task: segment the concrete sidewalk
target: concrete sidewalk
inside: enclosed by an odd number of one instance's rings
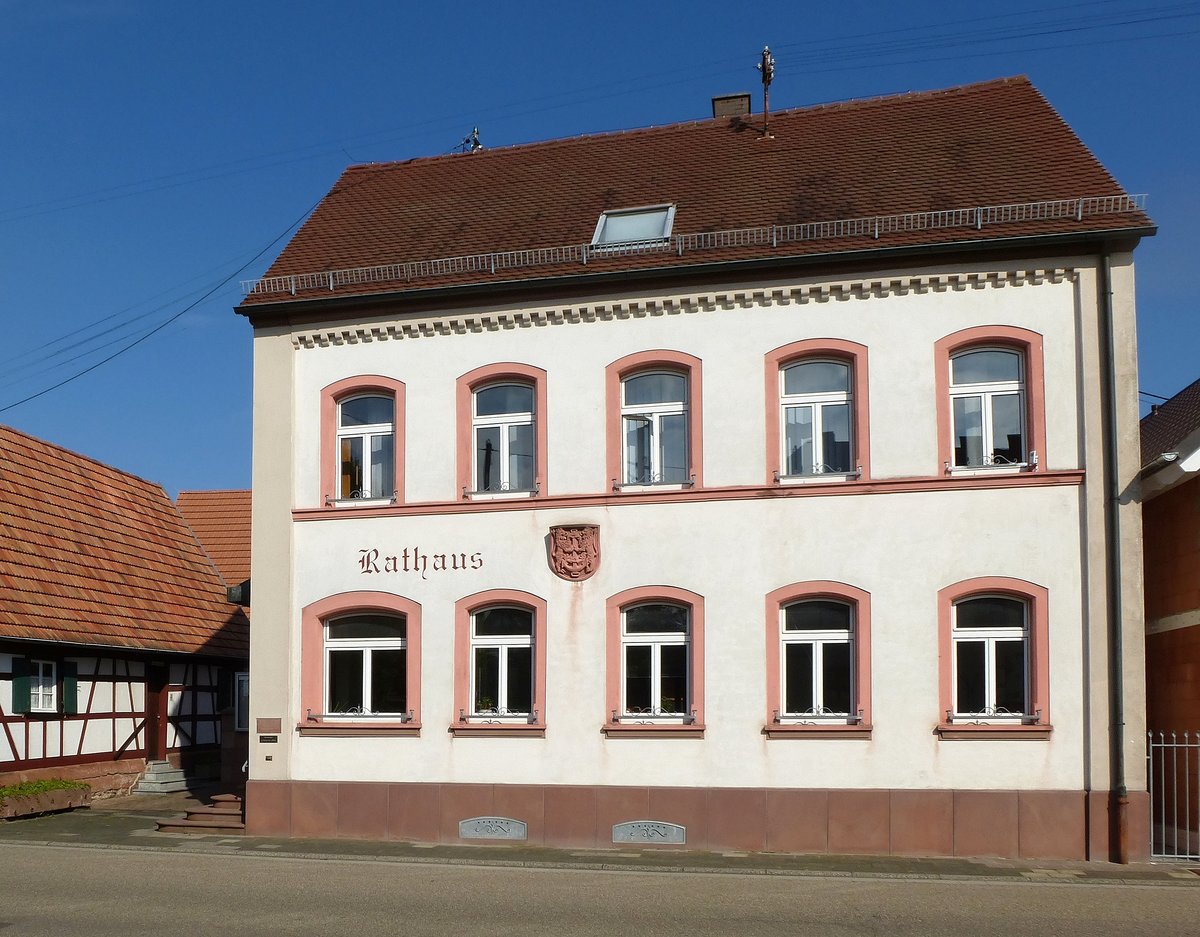
[[[206,804],[221,788],[202,788],[183,793],[123,796],[94,802],[89,809],[0,822],[0,845],[50,845],[184,853],[235,854],[315,859],[657,872],[696,872],[825,877],[1022,881],[1091,884],[1127,884],[1200,886],[1200,864],[1142,863],[1125,866],[1101,862],[820,855],[792,855],[629,848],[573,850],[521,845],[446,845],[340,839],[332,840],[156,832],[155,820],[181,817],[189,807]]]

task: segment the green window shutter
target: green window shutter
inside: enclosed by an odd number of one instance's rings
[[[12,694],[12,714],[28,714],[31,708],[29,668],[27,660],[23,658],[13,657]]]
[[[78,686],[77,663],[73,661],[63,661],[61,665],[62,681],[62,713],[68,715],[78,714]]]

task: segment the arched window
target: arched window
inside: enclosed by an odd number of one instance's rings
[[[957,583],[938,592],[940,699],[939,734],[944,738],[992,733],[1044,737],[1050,732],[1049,703],[1049,661],[1048,590],[1031,582],[1005,577],[982,577]]]
[[[935,343],[935,373],[937,404],[939,461],[947,472],[1011,472],[1035,470],[1046,463],[1046,429],[1042,336],[1026,329],[997,325],[973,327],[946,336]]]
[[[479,367],[458,377],[456,389],[457,445],[456,472],[457,495],[468,499],[525,498],[539,495],[547,487],[547,392],[546,371],[529,365],[511,362],[503,362]]]
[[[337,410],[338,500],[393,498],[394,494],[395,464],[395,401],[393,397],[373,394],[362,394],[339,400]]]
[[[331,618],[325,622],[325,662],[326,686],[324,715],[329,716],[367,716],[386,715],[404,717],[409,713],[407,693],[407,623],[405,615],[359,613]]]
[[[378,375],[365,375],[344,379],[324,387],[321,392],[320,417],[320,487],[322,502],[327,506],[351,506],[364,501],[403,500],[405,387],[402,382]]]
[[[830,474],[849,474],[854,471],[852,374],[850,366],[843,361],[824,359],[801,359],[780,370],[780,390],[782,457],[782,477]]]
[[[859,737],[871,734],[870,594],[848,584],[830,581],[797,582],[774,591],[766,597],[767,711],[766,734],[770,737],[813,735]]]
[[[623,483],[628,485],[681,484],[689,481],[688,410],[688,383],[685,374],[656,370],[637,373],[624,378],[621,383],[621,427],[623,443]]]
[[[1024,358],[1016,349],[998,348],[971,348],[954,354],[950,359],[950,395],[954,467],[1017,466],[1027,463],[1025,420]]]
[[[632,734],[658,731],[699,736],[703,734],[704,608],[703,597],[685,590],[666,586],[649,586],[627,590],[609,598],[606,689],[607,717],[604,729],[607,735]]]
[[[472,719],[519,719],[527,723],[534,710],[534,614],[531,609],[507,606],[488,606],[471,613],[471,709],[469,715]]]
[[[513,383],[491,384],[475,390],[472,396],[473,473],[475,492],[532,492],[536,485],[535,390],[531,385]]]

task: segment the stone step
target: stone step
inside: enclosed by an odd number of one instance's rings
[[[236,794],[217,794],[212,797],[211,800],[213,804],[232,803],[236,803],[240,807],[242,803],[242,797]]]
[[[157,831],[168,832],[217,834],[230,835],[242,835],[245,831],[244,823],[233,818],[213,817],[212,818],[184,819],[179,818],[156,821]]]
[[[140,794],[174,793],[188,790],[188,780],[182,777],[176,780],[159,781],[143,778],[133,789],[133,793]]]
[[[223,804],[203,807],[188,808],[186,817],[189,819],[234,817],[240,820],[242,813],[240,805],[232,804]]]

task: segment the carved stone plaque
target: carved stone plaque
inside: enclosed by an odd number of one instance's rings
[[[525,822],[510,818],[488,816],[465,819],[459,822],[459,838],[464,839],[513,840],[527,840],[527,826]]]
[[[686,843],[686,827],[672,823],[648,820],[638,820],[614,824],[612,842],[617,843],[649,843],[682,845]]]
[[[600,562],[600,549],[599,526],[581,524],[552,526],[549,531],[550,547],[550,565],[553,572],[559,577],[569,581],[582,581],[591,577],[597,570]]]

